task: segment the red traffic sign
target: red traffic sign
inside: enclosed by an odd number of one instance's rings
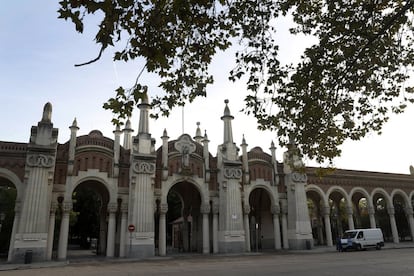
[[[131,224],[128,226],[128,231],[131,232],[133,232],[135,229],[135,225]]]

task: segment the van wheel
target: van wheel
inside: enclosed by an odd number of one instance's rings
[[[376,245],[376,250],[381,250],[381,245],[379,244]]]
[[[357,246],[357,250],[360,251],[362,250],[362,248],[361,244],[358,244]]]

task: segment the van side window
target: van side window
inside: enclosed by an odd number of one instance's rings
[[[362,239],[364,236],[362,231],[358,233],[357,239]]]

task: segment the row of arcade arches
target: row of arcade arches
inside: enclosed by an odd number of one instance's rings
[[[379,187],[370,192],[361,187],[352,189],[348,194],[341,186],[333,186],[325,193],[318,186],[311,184],[306,187],[309,211],[315,245],[333,245],[335,236],[348,229],[378,227],[382,229],[386,241],[397,243],[401,241],[412,240],[414,228],[413,209],[414,192],[408,195],[403,191],[396,189],[390,193]],[[70,213],[69,228],[67,235],[67,258],[83,256],[107,256],[109,223],[108,205],[113,204],[110,190],[104,182],[98,179],[85,179],[78,182],[72,193],[72,209]],[[169,185],[165,199],[156,201],[156,211],[154,215],[155,233],[159,232],[160,201],[166,200],[168,207],[166,218],[166,234],[167,254],[174,254],[203,251],[202,203],[208,198],[199,186],[189,181],[179,181]],[[266,186],[252,186],[248,196],[249,213],[248,218],[250,233],[250,251],[274,249],[274,222],[272,208],[276,198]],[[8,170],[0,169],[0,245],[0,258],[7,258],[15,213],[15,202],[20,202],[22,184],[17,176]],[[58,196],[54,230],[53,253],[52,258],[57,258],[62,228],[63,198]],[[115,218],[115,243],[114,256],[118,256],[120,252],[121,221],[122,215],[121,205],[128,199],[120,197],[116,199]],[[209,237],[213,235],[212,230],[213,212],[209,212]],[[158,248],[159,238],[157,233],[154,246]],[[214,246],[210,237],[210,252]]]
[[[382,188],[375,188],[370,193],[365,189],[361,187],[353,188],[349,193],[339,186],[333,186],[325,193],[317,185],[308,185],[306,189],[309,210],[314,240],[316,245],[331,245],[335,241],[335,237],[347,230],[361,228],[381,228],[383,232],[385,241],[397,243],[401,241],[413,241],[414,231],[413,206],[414,194],[407,195],[405,192],[399,189],[394,189],[390,194]]]

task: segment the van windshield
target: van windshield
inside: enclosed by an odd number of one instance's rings
[[[357,231],[348,231],[344,233],[343,236],[344,239],[354,238],[357,233]]]

